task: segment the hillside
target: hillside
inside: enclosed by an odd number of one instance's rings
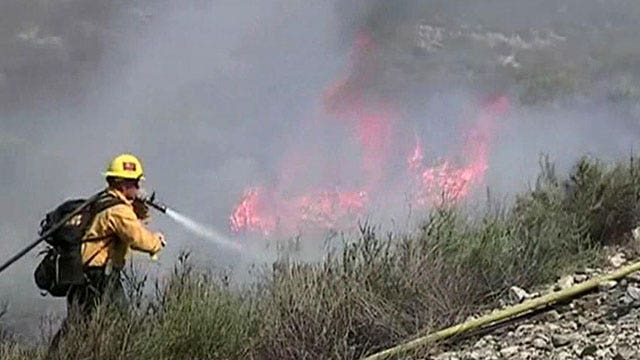
[[[327,254],[320,263],[302,263],[283,259],[261,273],[252,286],[236,287],[229,284],[228,279],[191,265],[187,255],[182,256],[171,278],[157,285],[156,295],[149,297],[141,292],[145,278],[130,273],[127,282],[133,309],[125,314],[105,307],[90,323],[78,325],[68,336],[62,348],[62,359],[81,359],[358,359],[421,334],[458,323],[472,315],[500,306],[513,286],[532,290],[571,272],[607,262],[607,247],[622,246],[633,255],[632,231],[638,222],[637,202],[640,186],[637,174],[640,165],[634,160],[610,165],[583,158],[565,180],[557,178],[550,163],[544,163],[536,188],[518,196],[515,204],[508,206],[489,205],[484,215],[465,215],[463,209],[436,209],[415,234],[378,235],[374,227],[362,226],[360,238],[347,240],[343,247]],[[573,340],[577,349],[621,331],[624,318],[597,322],[597,338],[592,338],[586,323],[611,310],[620,298],[629,305],[636,290],[630,279],[606,293],[588,297],[556,312],[554,323],[521,327],[518,333],[489,337],[457,350],[462,357],[479,352],[495,353],[517,345],[521,355],[533,345],[546,349],[531,350],[532,357],[564,352],[565,348],[554,350],[550,341],[566,335],[565,327],[580,323],[587,332]],[[0,353],[6,359],[34,359],[42,355],[46,347],[8,339],[3,341]],[[517,337],[519,343],[510,343],[510,337]]]
[[[206,1],[2,0],[0,10],[0,253],[13,254],[32,238],[44,211],[66,197],[102,185],[103,160],[127,150],[143,157],[149,183],[166,202],[245,247],[250,254],[231,253],[188,232],[160,215],[158,223],[170,241],[152,275],[132,265],[125,273],[130,308],[124,311],[104,305],[91,321],[76,324],[54,358],[74,360],[148,359],[357,360],[417,337],[520,301],[517,297],[577,283],[640,258],[636,233],[640,223],[640,164],[637,151],[640,128],[640,2],[636,0],[457,0],[339,0],[323,2],[293,2],[288,0]],[[639,336],[640,276],[635,275],[545,312],[483,334],[399,356],[406,359],[636,359]],[[0,360],[43,360],[63,303],[38,298],[32,278],[36,255],[24,259],[0,278],[0,303],[9,302],[9,314],[0,311]],[[42,336],[35,340],[14,329],[33,325],[42,314]],[[263,261],[245,267],[247,258]]]

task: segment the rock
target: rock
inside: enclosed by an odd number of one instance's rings
[[[472,346],[477,349],[486,347],[488,344],[486,338],[481,338]]]
[[[602,334],[607,331],[607,327],[604,325],[591,321],[593,322],[590,322],[585,325],[585,329],[589,334],[590,335],[598,335]]]
[[[632,346],[628,344],[624,343],[618,346],[616,356],[615,354],[614,359],[623,360],[639,359],[640,357],[640,353],[636,350],[637,346]]]
[[[561,330],[561,327],[557,324],[552,322],[548,322],[545,326],[549,333],[555,333]]]
[[[461,358],[458,353],[459,352],[451,351],[449,352],[441,353],[434,357],[434,360],[460,360]]]
[[[611,281],[607,281],[599,284],[598,287],[600,291],[609,291],[616,287],[617,286],[617,282],[612,280]]]
[[[590,275],[596,274],[600,271],[597,269],[592,268],[586,267],[588,268],[583,269],[582,273],[581,271],[580,273],[588,275]]]
[[[518,327],[515,332],[516,336],[521,336],[526,333],[529,332],[531,332],[535,327],[535,325],[529,324],[523,324],[519,326]]]
[[[576,274],[573,276],[575,284],[576,283],[581,283],[589,279],[588,275],[584,274]]]
[[[636,301],[640,301],[640,288],[639,288],[635,286],[631,285],[627,287],[626,294],[628,296],[632,299]]]
[[[573,321],[571,321],[569,322],[564,324],[564,328],[567,329],[574,331],[578,330],[579,327],[577,323]]]
[[[609,359],[612,357],[608,349],[598,349],[594,354],[597,359]]]
[[[433,358],[437,360],[528,360],[539,359],[562,360],[603,360],[607,359],[624,360],[640,360],[640,271],[620,280],[607,282],[600,286],[600,291],[592,291],[571,300],[558,303],[552,309],[541,314],[524,318],[496,329],[491,333],[472,341],[466,340],[455,344],[451,352]],[[578,283],[583,283],[593,277],[584,271],[559,279],[546,289],[565,288]],[[519,303],[534,296],[521,288],[512,287],[509,296],[503,298],[512,304],[515,298]],[[617,256],[622,260],[631,262],[636,260],[627,259],[622,256]]]
[[[606,348],[610,347],[611,346],[615,343],[616,339],[616,337],[615,335],[612,335],[608,336],[606,341],[601,343],[602,346]]]
[[[486,349],[481,349],[475,350],[468,354],[468,358],[471,360],[497,360],[497,353],[491,348],[484,348]]]
[[[490,334],[489,334],[485,336],[484,337],[484,338],[487,342],[491,343],[495,343],[496,339],[496,337]]]
[[[469,353],[465,359],[474,360],[478,360],[482,359],[482,355],[478,352],[477,351],[473,351]]]
[[[625,257],[624,253],[617,253],[609,258],[609,262],[614,268],[618,268],[622,266],[626,261],[626,257]]]
[[[564,351],[559,351],[561,352],[558,352],[555,358],[555,359],[560,360],[568,360],[576,358],[574,356],[574,355],[568,352]]]
[[[528,292],[521,288],[516,286],[512,286],[510,289],[510,294],[514,297],[517,302],[521,302],[525,300],[530,299],[532,296]]]
[[[557,347],[562,347],[568,345],[574,341],[574,337],[567,335],[556,334],[551,336],[551,341],[554,347],[559,348]]]
[[[563,317],[556,310],[552,310],[548,312],[547,312],[544,317],[545,321],[552,322],[560,321],[559,320]]]
[[[560,279],[557,283],[557,287],[559,290],[563,290],[572,287],[574,284],[574,279],[573,275],[568,275],[570,276],[565,276]]]
[[[636,300],[625,294],[619,300],[620,303],[624,306],[629,306],[629,305],[634,303],[635,301]]]
[[[596,345],[594,344],[589,344],[581,350],[579,356],[582,358],[589,356],[593,356],[597,351],[598,349]]]
[[[578,326],[582,327],[586,325],[590,322],[589,319],[588,319],[583,316],[579,316],[576,321]]]
[[[513,357],[513,359],[522,360],[534,359],[534,356],[531,351],[521,350],[518,355],[515,356],[517,357]]]
[[[505,358],[509,358],[513,356],[518,353],[519,353],[519,347],[517,346],[510,346],[500,350],[500,355]]]
[[[550,349],[550,345],[547,339],[546,339],[542,337],[537,337],[533,340],[532,344],[534,348],[542,350],[548,350]]]

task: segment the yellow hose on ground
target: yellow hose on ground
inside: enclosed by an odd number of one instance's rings
[[[508,308],[493,312],[478,318],[469,320],[465,322],[410,341],[368,356],[361,360],[376,360],[387,359],[392,356],[427,345],[435,343],[460,334],[515,317],[519,315],[545,307],[557,302],[571,299],[596,288],[600,285],[604,283],[622,278],[634,272],[640,271],[640,261],[633,264],[623,267],[613,272],[597,277],[563,290],[555,292],[533,299],[524,302]]]

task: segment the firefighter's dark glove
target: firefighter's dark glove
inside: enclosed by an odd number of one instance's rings
[[[142,200],[138,198],[134,199],[134,200],[132,204],[134,212],[139,220],[143,221],[149,219],[149,208],[146,203]]]

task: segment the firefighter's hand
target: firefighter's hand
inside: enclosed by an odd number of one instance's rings
[[[162,248],[166,247],[167,243],[165,237],[162,233],[158,232],[156,235],[162,246]]]
[[[139,198],[135,198],[132,203],[133,208],[134,212],[139,220],[144,221],[149,219],[149,208],[143,200]]]
[[[158,239],[160,243],[162,248],[166,247],[166,241],[165,237],[162,233],[158,232],[154,234]],[[157,250],[159,251],[150,255],[152,260],[157,261],[158,259],[158,253],[161,250]]]

